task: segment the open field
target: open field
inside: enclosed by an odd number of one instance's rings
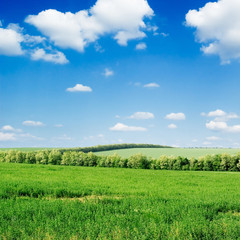
[[[158,158],[162,155],[171,156],[179,156],[191,158],[192,157],[197,157],[204,156],[210,154],[222,154],[220,153],[236,154],[240,152],[240,149],[231,149],[225,148],[227,149],[215,148],[150,148],[152,149],[144,148],[132,148],[130,149],[124,149],[107,151],[99,152],[95,152],[95,154],[100,155],[106,155],[104,156],[112,155],[116,153],[122,157],[129,157],[135,154],[140,153],[149,157]]]
[[[240,235],[240,173],[224,172],[158,171],[135,169],[122,169],[60,166],[0,163],[0,239],[238,239]]]

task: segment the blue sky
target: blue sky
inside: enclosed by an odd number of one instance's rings
[[[118,143],[150,143],[186,147],[240,147],[240,111],[239,104],[240,70],[239,66],[240,50],[240,4],[238,0],[224,0],[213,2],[198,0],[194,1],[116,0],[76,1],[26,1],[2,0],[0,12],[0,147],[71,147]]]

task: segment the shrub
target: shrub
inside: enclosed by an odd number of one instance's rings
[[[34,164],[36,163],[36,153],[34,152],[29,152],[27,153],[26,154],[25,163]]]
[[[61,166],[62,165],[71,165],[71,153],[73,152],[64,152],[62,156]]]
[[[219,154],[215,154],[217,155],[212,155],[212,163],[213,171],[220,171],[221,161],[221,155]]]
[[[119,164],[121,160],[121,158],[118,154],[114,153],[113,155],[109,156],[108,155],[105,161],[105,166],[108,167],[119,167]]]
[[[84,166],[85,159],[87,158],[86,154],[83,152],[77,152],[76,159],[76,166]]]
[[[228,170],[230,166],[231,159],[231,155],[224,153],[222,155],[221,153],[221,158],[220,169],[223,171],[228,171]]]
[[[213,156],[209,155],[208,155],[204,157],[203,162],[204,160],[203,165],[203,170],[206,171],[212,171],[213,169]]]
[[[51,152],[50,150],[48,161],[49,164],[55,165],[59,165],[61,164],[62,156],[61,152],[57,150],[52,150]]]
[[[0,151],[0,162],[5,162],[6,160],[6,153],[2,151]]]
[[[198,160],[196,158],[192,157],[191,159],[190,157],[189,164],[189,170],[193,170],[194,171],[198,170]]]
[[[39,151],[38,153],[37,151],[35,158],[36,156],[36,163],[41,164],[48,164],[48,159],[49,151]]]
[[[84,160],[84,166],[97,166],[97,159],[98,159],[97,155],[96,155],[91,152],[88,153],[84,156],[86,156]]]
[[[156,169],[167,169],[165,170],[169,169],[169,165],[168,163],[169,157],[165,156],[161,156],[160,158],[156,160],[155,170]]]
[[[24,152],[18,151],[16,153],[16,162],[19,163],[24,163],[24,162],[26,158],[26,154]]]
[[[146,156],[145,156],[141,154],[136,154],[132,156],[131,156],[128,161],[128,166],[129,168],[144,169],[148,169],[149,167],[149,162]]]
[[[17,151],[11,150],[9,151],[8,151],[6,155],[5,160],[7,162],[15,163],[16,161],[16,155]]]
[[[231,156],[231,158],[229,164],[229,169],[227,170],[232,171],[238,171],[238,166],[237,166],[240,159],[240,154],[235,155],[237,156]]]

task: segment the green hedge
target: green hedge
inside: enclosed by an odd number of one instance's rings
[[[167,170],[182,170],[205,171],[240,171],[240,153],[236,155],[225,154],[209,155],[197,158],[191,158],[168,156],[161,156],[157,159],[148,158],[148,157],[141,154],[135,154],[127,159],[115,154],[111,156],[98,156],[90,152],[86,153],[77,151],[70,151],[62,152],[58,150],[46,150],[34,152],[24,152],[12,150],[8,151],[0,151],[0,162],[20,163],[37,164],[65,165],[78,166],[104,167],[127,168],[144,169]]]

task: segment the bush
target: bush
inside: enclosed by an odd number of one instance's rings
[[[141,154],[136,154],[132,156],[131,156],[128,161],[128,165],[126,165],[130,168],[141,169],[148,169],[149,167],[149,162],[146,156],[145,156]]]
[[[35,152],[29,152],[27,153],[20,151],[11,150],[7,152],[0,151],[0,162],[39,164],[44,164],[82,166],[116,167],[125,168],[147,169],[166,170],[177,170],[222,171],[240,171],[240,153],[234,156],[227,154],[220,154],[203,156],[198,158],[185,158],[180,156],[176,157],[172,156],[162,156],[157,159],[148,158],[141,154],[136,154],[128,158],[123,158],[116,154],[109,156],[98,156],[90,152],[86,153],[77,151],[69,151],[61,152],[55,149],[51,151],[46,150]]]
[[[25,163],[34,164],[36,163],[36,153],[34,152],[29,152],[26,154]]]
[[[189,170],[193,170],[194,171],[198,170],[198,160],[196,158],[192,157],[189,162]]]
[[[48,163],[54,165],[59,165],[61,164],[62,156],[61,152],[57,150],[54,150],[50,151],[48,159]]]
[[[36,163],[39,164],[48,164],[48,159],[49,151],[40,151],[38,152],[37,152],[35,156],[36,158]]]
[[[214,158],[210,155],[206,155],[208,156],[205,156],[203,162],[204,160],[203,165],[203,170],[206,171],[212,171],[213,169],[213,160],[212,159]]]
[[[231,155],[224,153],[220,155],[221,157],[220,170],[224,171],[228,171],[228,170],[230,166],[231,159]]]
[[[9,151],[8,151],[5,157],[5,161],[11,163],[15,163],[16,161],[16,155],[17,151],[11,150]]]
[[[6,160],[6,153],[2,151],[0,151],[0,162],[5,162]]]

